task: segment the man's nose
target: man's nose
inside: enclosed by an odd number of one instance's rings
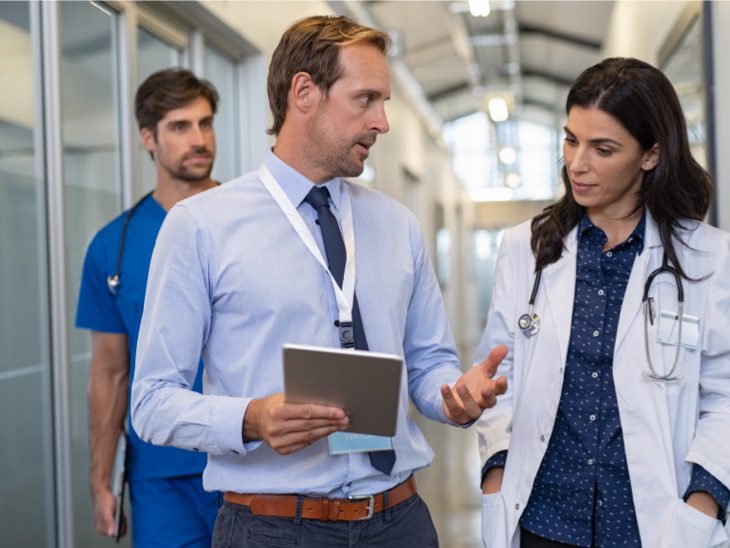
[[[205,135],[203,129],[198,125],[193,125],[188,133],[188,141],[190,146],[205,146]]]
[[[383,134],[389,132],[389,124],[385,110],[384,104],[378,108],[372,121],[370,129],[379,133]]]

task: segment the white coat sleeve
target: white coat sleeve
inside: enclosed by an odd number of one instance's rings
[[[698,415],[694,438],[691,443],[687,460],[700,465],[730,489],[730,401],[730,258],[730,235],[725,234],[723,249],[717,250],[720,256],[708,284],[702,340],[702,352],[700,364],[700,393]]]
[[[499,396],[495,407],[485,410],[476,425],[479,441],[479,448],[482,465],[498,451],[508,450],[513,410],[513,389],[514,338],[517,318],[516,288],[518,276],[515,257],[517,253],[513,231],[506,231],[501,244],[495,270],[490,307],[486,326],[474,360],[477,364],[486,357],[491,349],[498,345],[507,345],[509,352],[497,370],[495,377],[506,376],[508,380],[508,390],[504,395]]]

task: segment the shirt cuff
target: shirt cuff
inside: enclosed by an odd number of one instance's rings
[[[689,497],[692,493],[701,491],[710,494],[719,505],[718,517],[724,524],[726,520],[726,509],[730,500],[730,490],[710,473],[701,466],[695,463],[692,468],[691,480],[683,498],[686,502]]]
[[[214,453],[223,454],[244,454],[258,447],[248,444],[244,445],[242,431],[243,419],[251,398],[237,398],[225,396],[214,396],[209,396],[212,403],[211,408],[211,427],[209,431],[209,446],[214,448]]]
[[[481,479],[481,484],[483,484],[487,473],[491,468],[498,467],[505,467],[508,450],[503,450],[498,452],[493,455],[487,460],[482,468]]]

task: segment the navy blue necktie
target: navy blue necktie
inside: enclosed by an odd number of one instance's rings
[[[328,200],[329,192],[326,187],[314,186],[304,200],[312,206],[317,213],[330,271],[340,287],[342,286],[346,261],[346,250],[340,229],[336,219],[330,209]],[[361,350],[369,350],[368,345],[362,321],[356,296],[353,296],[353,303],[352,318],[355,344],[355,348]],[[368,453],[373,467],[386,474],[390,474],[395,461],[395,454],[393,450]]]

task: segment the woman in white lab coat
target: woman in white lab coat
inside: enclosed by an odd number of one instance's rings
[[[710,176],[691,157],[683,114],[673,86],[659,70],[636,59],[612,58],[587,69],[576,81],[567,98],[563,172],[565,195],[535,218],[506,232],[500,248],[488,321],[476,359],[481,359],[493,347],[504,343],[510,350],[497,375],[507,376],[510,390],[478,422],[482,463],[483,513],[482,533],[485,547],[628,546],[694,548],[728,546],[723,523],[730,487],[730,235],[701,222],[708,210],[712,191]]]

